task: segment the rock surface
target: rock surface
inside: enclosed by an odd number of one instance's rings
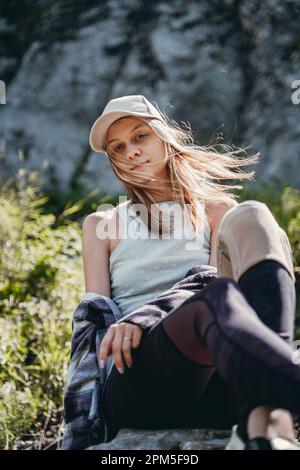
[[[137,450],[215,450],[219,449],[224,450],[229,440],[231,430],[197,429],[178,429],[156,430],[121,429],[113,440],[109,442],[89,447],[86,450]]]
[[[7,83],[6,104],[0,106],[0,174],[6,177],[15,174],[20,167],[42,171],[43,186],[56,186],[64,190],[78,182],[90,189],[97,187],[104,192],[117,193],[124,189],[112,171],[105,154],[96,154],[91,151],[88,140],[91,125],[101,112],[109,99],[126,94],[143,94],[172,119],[189,123],[198,142],[204,144],[215,138],[220,131],[224,133],[224,143],[251,147],[250,153],[261,151],[261,163],[254,167],[258,178],[268,183],[271,178],[286,182],[300,188],[300,174],[299,170],[300,106],[292,103],[293,81],[299,80],[300,48],[300,3],[294,0],[268,0],[261,2],[250,0],[227,0],[223,2],[153,0],[148,2],[115,0],[68,2],[61,0],[46,3],[41,0],[27,2],[17,18],[17,9],[12,13],[8,4],[0,21],[1,57],[0,78]]]

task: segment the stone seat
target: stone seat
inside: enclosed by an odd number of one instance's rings
[[[110,442],[88,447],[86,450],[176,450],[224,450],[229,440],[231,434],[231,430],[210,429],[205,428],[183,429],[160,429],[156,430],[130,429],[125,428],[120,430],[116,436]]]

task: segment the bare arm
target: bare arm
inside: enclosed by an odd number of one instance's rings
[[[82,227],[82,247],[83,263],[85,282],[85,288],[86,292],[91,291],[109,297],[111,296],[109,269],[109,238],[101,239],[101,237],[97,236],[97,227],[104,224],[106,220],[106,216],[104,212],[96,212],[88,215],[84,220]]]
[[[211,229],[211,253],[209,261],[209,265],[217,267],[217,238],[219,226],[222,219],[226,212],[233,207],[236,207],[239,203],[235,202],[231,205],[226,205],[214,203],[209,203],[206,205],[207,209],[207,215],[208,219]]]

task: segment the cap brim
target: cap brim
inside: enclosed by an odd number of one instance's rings
[[[104,138],[107,131],[111,124],[118,119],[122,117],[130,115],[139,117],[143,117],[156,118],[153,114],[135,112],[123,111],[112,111],[96,119],[91,129],[89,137],[89,142],[91,147],[93,151],[98,152],[105,152],[104,143]]]

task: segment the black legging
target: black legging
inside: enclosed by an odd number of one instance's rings
[[[130,369],[125,364],[125,374],[120,374],[114,366],[107,382],[103,398],[105,417],[110,423],[112,431],[111,440],[121,428],[165,429],[172,427],[203,427],[228,428],[238,421],[245,407],[261,404],[288,409],[298,414],[300,407],[300,366],[292,362],[292,347],[296,296],[294,283],[285,267],[275,260],[264,260],[244,272],[238,282],[228,277],[217,278],[148,330],[144,331],[138,349],[132,349],[133,364]]]

